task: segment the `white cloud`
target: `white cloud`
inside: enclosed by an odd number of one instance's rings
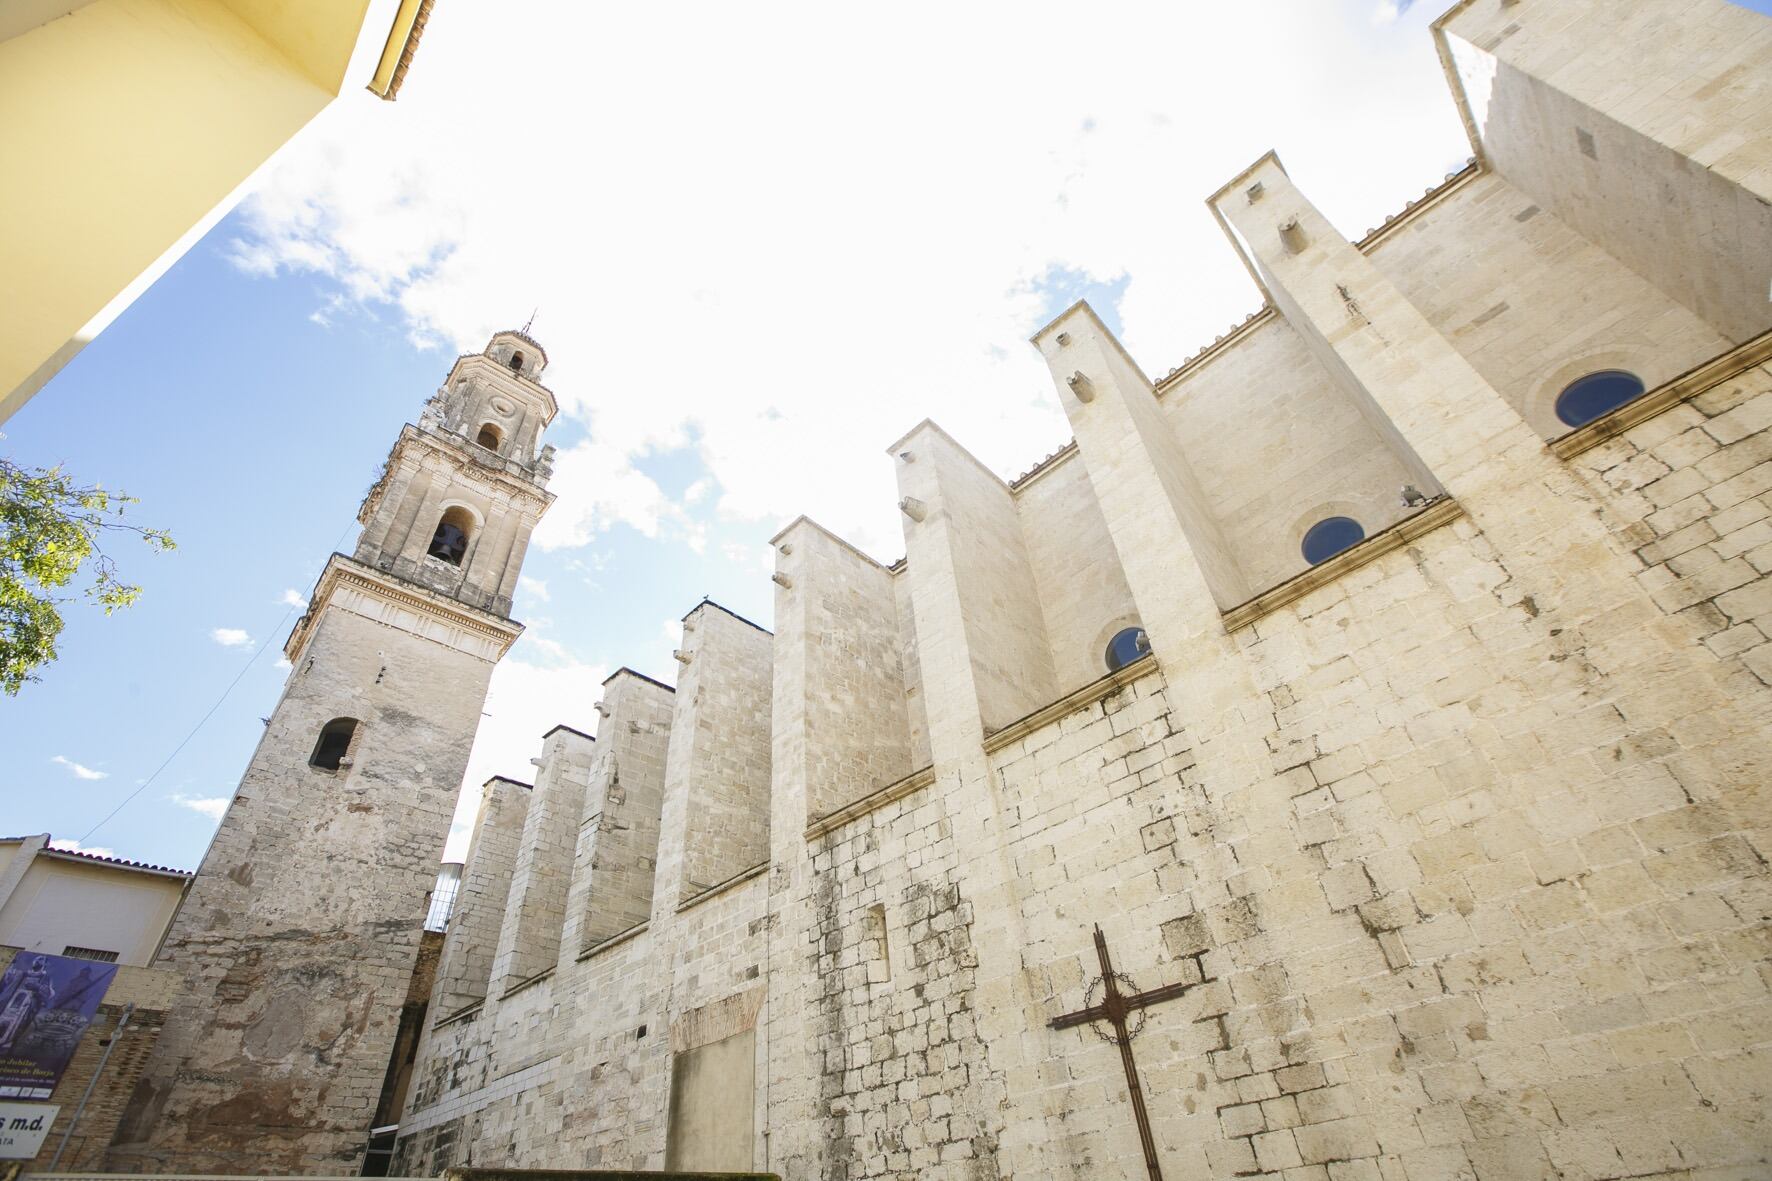
[[[293,665],[289,660],[286,655],[279,655],[273,665],[277,669],[286,671],[292,669]]]
[[[110,847],[94,846],[84,846],[78,840],[70,839],[52,839],[49,844],[50,848],[64,851],[87,854],[104,857],[117,857],[116,851]]]
[[[519,575],[518,586],[521,591],[533,598],[542,602],[550,602],[550,595],[548,585],[545,580]]]
[[[543,549],[585,545],[610,528],[705,545],[689,509],[756,525],[758,539],[802,511],[887,560],[903,550],[886,443],[930,415],[1004,475],[1023,470],[1069,435],[1045,372],[1025,338],[1085,280],[1127,279],[1119,310],[1128,345],[1149,371],[1160,374],[1258,305],[1258,295],[1201,201],[1271,145],[1327,214],[1355,237],[1434,183],[1464,142],[1430,42],[1372,30],[1365,4],[1251,0],[1234,5],[1105,5],[1080,24],[1064,6],[917,6],[887,15],[859,8],[703,6],[618,7],[512,2],[438,7],[398,105],[347,94],[285,153],[244,211],[250,232],[231,248],[238,265],[262,274],[296,267],[332,276],[363,311],[394,311],[412,338],[469,352],[540,305],[535,331],[554,360],[546,380],[590,440],[562,449],[552,488],[560,497],[535,536]],[[701,468],[674,494],[648,474],[647,459],[687,447]],[[520,54],[484,54],[515,26],[549,29]],[[622,45],[583,69],[584,45]],[[868,45],[863,55],[828,52],[846,41]]]
[[[534,533],[534,541],[545,550],[582,545],[616,524],[628,525],[646,537],[657,537],[666,526],[687,524],[682,509],[672,503],[653,479],[634,468],[630,458],[615,447],[587,440],[558,454],[549,490],[559,498]]]
[[[226,797],[193,797],[175,793],[169,799],[183,807],[199,813],[219,823],[232,801]]]
[[[211,637],[216,643],[224,647],[241,647],[250,645],[252,641],[251,637],[244,629],[230,628],[217,628],[212,630]]]
[[[52,757],[50,761],[67,769],[78,779],[90,781],[102,780],[108,777],[109,773],[91,768],[58,754]]]
[[[293,588],[286,588],[276,602],[280,605],[284,605],[299,610],[305,610],[308,604],[306,598]]]

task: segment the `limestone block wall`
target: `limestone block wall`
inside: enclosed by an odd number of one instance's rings
[[[899,662],[902,648],[892,575],[886,569],[814,523],[802,518],[775,537],[777,573],[773,684],[791,675],[799,688],[771,708],[795,710],[798,716],[772,717],[774,732],[795,732],[798,745],[787,757],[804,759],[809,795],[800,827],[905,776],[922,764],[913,764],[905,676]],[[779,745],[773,757],[785,756]]]
[[[814,959],[804,1024],[819,1070],[815,1080],[823,1174],[851,1179],[915,1176],[997,1176],[998,1095],[973,1021],[981,1000],[976,987],[975,907],[963,890],[959,865],[962,857],[949,816],[953,801],[928,788],[820,838],[810,848],[812,928],[805,935]],[[807,1160],[797,1174],[794,1159],[771,1161],[790,1175],[820,1175]]]
[[[562,962],[647,919],[651,913],[667,755],[673,708],[672,689],[625,668],[604,681],[598,729],[601,741],[591,771],[578,830],[570,899],[561,944]]]
[[[546,976],[511,993],[490,995],[483,1006],[437,1022],[427,1032],[416,1061],[393,1160],[394,1175],[418,1176],[437,1175],[452,1165],[498,1164],[506,1160],[520,1123],[529,1126],[538,1138],[559,1131],[554,1080],[559,1044],[550,1039],[555,982]]]
[[[432,1021],[440,1020],[484,999],[488,993],[513,875],[527,821],[531,785],[496,776],[483,785],[482,798],[437,971],[436,991],[431,1004]]]
[[[493,990],[502,991],[555,966],[565,922],[568,891],[573,869],[580,817],[584,810],[595,750],[594,738],[564,726],[555,726],[544,738],[518,849],[512,869],[510,886],[491,973]]]
[[[1087,927],[1098,920],[1136,985],[1197,984],[1185,997],[1152,1009],[1135,1047],[1167,1171],[1208,1176],[1326,1169],[1414,1177],[1609,1177],[1746,1163],[1765,1151],[1767,1129],[1755,1082],[1771,1007],[1752,946],[1766,873],[1718,781],[1700,788],[1683,753],[1652,739],[1634,678],[1545,666],[1553,626],[1528,606],[1506,558],[1465,520],[1238,634],[1240,652],[1272,708],[1234,781],[1203,773],[1185,720],[1176,716],[1163,678],[1154,675],[999,752],[996,763],[1013,822],[1006,831],[1032,932],[1020,968],[1043,988],[1049,1015],[1081,1007],[1095,973]],[[1116,1051],[1085,1030],[1031,1030],[1019,1046],[993,1047],[992,1060],[1010,1063],[1003,1168],[1044,1176],[1139,1175]]]
[[[568,979],[570,1005],[560,1011],[573,1040],[562,1056],[558,1086],[571,1104],[571,1118],[562,1130],[559,1148],[531,1144],[529,1152],[512,1160],[544,1167],[563,1159],[591,1168],[643,1168],[653,1159],[661,1161],[668,1099],[668,1033],[654,1008],[659,980],[658,950],[649,931],[585,959]]]
[[[434,1175],[449,1167],[487,1166],[655,1169],[664,1165],[672,1056],[729,1031],[734,1018],[710,1020],[727,1000],[750,997],[737,1021],[754,1023],[768,936],[764,881],[753,878],[711,896],[679,913],[674,907],[632,937],[612,943],[506,996],[490,997],[484,1008],[435,1028],[421,1056],[393,1164],[397,1175]],[[758,1110],[756,1159],[762,1160],[764,1119]],[[759,1085],[755,1099],[760,1108],[768,1091]]]
[[[1137,612],[1099,508],[1081,465],[1063,460],[1015,489],[1015,505],[1028,551],[1053,660],[1055,696],[1091,682],[1108,672],[1104,657],[1108,641],[1122,628],[1138,624]]]
[[[180,972],[186,982],[136,1094],[132,1125],[144,1139],[112,1147],[109,1168],[231,1173],[249,1151],[268,1170],[346,1172],[361,1155],[365,1119],[376,1107],[418,947],[425,908],[492,666],[484,656],[327,604],[319,616],[157,963]],[[359,720],[346,765],[332,772],[308,764],[322,726],[338,716]]]
[[[1651,389],[1727,348],[1729,341],[1719,332],[1495,173],[1481,173],[1372,246],[1367,256],[1500,394],[1545,438],[1555,438],[1571,429],[1555,416],[1555,398],[1575,377],[1614,367],[1633,372]]]
[[[1690,625],[1716,657],[1742,666],[1763,682],[1772,683],[1772,581],[1772,388],[1772,370],[1763,364],[1738,375],[1582,454],[1570,462],[1590,494],[1604,506],[1610,526],[1642,565],[1634,576],[1660,609]]]
[[[1358,520],[1370,536],[1404,515],[1398,490],[1415,478],[1306,347],[1286,320],[1276,316],[1257,326],[1230,348],[1165,388],[1163,412],[1198,474],[1200,486],[1252,591],[1264,590],[1307,568],[1300,549],[1305,531],[1324,517],[1342,515]]]
[[[653,1010],[669,1038],[662,1039],[659,1049],[678,1056],[747,1030],[755,1033],[753,1049],[749,1165],[760,1166],[766,1158],[767,1035],[757,1027],[769,953],[770,930],[767,918],[767,876],[759,876],[738,884],[677,913],[665,933],[668,973],[660,973],[668,988],[655,994]],[[651,1157],[651,1167],[679,1167],[683,1162],[669,1154]],[[735,1077],[722,1101],[736,1103],[742,1094],[742,1083]],[[742,1153],[737,1159],[728,1156],[720,1167],[747,1165]],[[658,1109],[661,1116],[669,1115],[669,1101]],[[667,1081],[676,1067],[658,1073]]]
[[[764,862],[768,857],[772,638],[770,633],[712,603],[702,603],[685,619],[682,651],[689,659],[680,672],[666,773],[666,796],[678,798],[685,812],[674,830],[667,820],[660,846],[661,880],[680,883],[664,901],[674,904]]]
[[[1441,23],[1482,151],[1495,170],[1541,205],[1737,343],[1768,328],[1766,277],[1772,270],[1772,92],[1764,70],[1772,39],[1764,17],[1724,0],[1647,0],[1622,6],[1603,0],[1572,0],[1531,10],[1486,3],[1461,3]]]

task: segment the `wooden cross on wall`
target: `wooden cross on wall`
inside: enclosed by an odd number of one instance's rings
[[[1127,1018],[1134,1013],[1166,1000],[1175,999],[1206,981],[1171,984],[1145,991],[1120,991],[1120,981],[1113,969],[1103,932],[1097,923],[1093,936],[1101,971],[1102,998],[1100,1002],[1050,1020],[1049,1028],[1063,1029],[1105,1019],[1110,1025],[1113,1033],[1105,1036],[1119,1048],[1136,1125],[1150,1181],[1163,1181],[1149,1118],[1131,1047],[1131,1039],[1137,1031],[1129,1028]]]

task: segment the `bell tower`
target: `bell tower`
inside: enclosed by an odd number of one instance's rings
[[[551,473],[554,447],[539,444],[540,435],[558,411],[554,395],[537,380],[547,361],[540,345],[519,332],[498,332],[481,354],[459,357],[441,388],[425,406],[418,425],[404,427],[380,477],[363,502],[358,517],[364,528],[353,556],[357,563],[499,616],[508,615],[527,540],[548,501],[542,489]]]
[[[126,1172],[353,1174],[360,1159],[416,958],[424,914],[494,666],[523,631],[509,616],[527,541],[553,497],[546,490],[554,449],[539,440],[558,410],[554,396],[539,380],[547,361],[541,346],[520,332],[500,332],[480,354],[459,358],[415,425],[405,425],[358,514],[363,530],[352,553],[332,555],[284,649],[294,668],[157,961],[182,972],[183,986],[110,1152],[107,1169]]]

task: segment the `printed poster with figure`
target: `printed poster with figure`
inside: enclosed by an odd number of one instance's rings
[[[0,1099],[48,1099],[73,1056],[80,1039],[93,1020],[118,967],[114,964],[41,953],[20,951],[0,976]]]

